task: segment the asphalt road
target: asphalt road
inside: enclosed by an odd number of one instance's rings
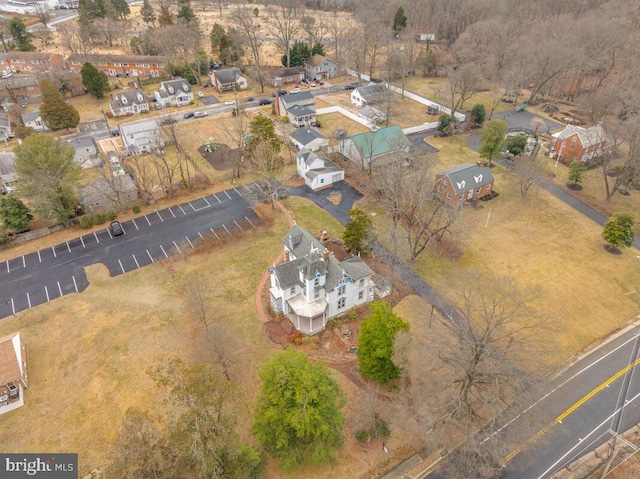
[[[123,223],[125,234],[117,237],[112,237],[108,227],[64,243],[0,263],[0,318],[4,317],[49,301],[67,294],[83,291],[89,285],[83,267],[97,263],[104,263],[112,276],[123,274],[193,248],[200,244],[236,234],[259,225],[260,221],[252,209],[252,203],[244,198],[249,189],[245,186],[231,189],[142,216]]]

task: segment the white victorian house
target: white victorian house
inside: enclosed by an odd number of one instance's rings
[[[161,82],[160,88],[154,92],[155,101],[164,107],[169,106],[182,106],[187,105],[194,101],[194,97],[191,86],[188,81],[182,78],[177,78],[173,80]]]
[[[284,262],[269,269],[271,278],[270,297],[271,305],[274,311],[286,315],[297,331],[312,335],[324,330],[329,320],[343,314],[353,308],[374,300],[375,285],[372,278],[374,273],[359,257],[353,257],[340,261],[326,248],[325,244],[301,227],[294,225],[284,239]]]

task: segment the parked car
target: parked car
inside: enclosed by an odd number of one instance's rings
[[[319,85],[324,85],[324,81],[322,80],[318,80],[315,82]]]
[[[285,90],[278,90],[272,93],[273,98],[274,97],[276,97],[278,95],[282,96],[287,94],[287,91]]]
[[[112,235],[114,236],[118,236],[124,234],[124,230],[122,226],[119,221],[112,221],[110,225],[110,230]]]
[[[245,101],[247,102],[251,102],[255,100],[255,98],[251,96],[249,97],[247,97]]]
[[[199,91],[195,94],[200,98],[201,98],[205,96],[203,92]]]
[[[311,126],[319,128],[321,127],[321,123],[319,121],[315,120],[316,121],[311,121],[310,124]]]
[[[197,111],[199,112],[195,112],[194,117],[196,118],[200,118],[208,116],[208,112],[204,111]]]
[[[356,87],[354,85],[350,84],[346,85],[345,85],[344,89],[347,91],[354,90]]]
[[[233,100],[229,100],[224,103],[224,104],[228,106],[235,105],[236,102]]]
[[[162,104],[158,103],[154,103],[154,108],[157,110],[161,110],[163,108]]]
[[[267,98],[263,98],[265,99],[260,99],[258,103],[260,106],[264,105],[268,105],[272,103],[272,100]]]
[[[116,137],[120,136],[120,131],[117,129],[112,129],[111,131],[111,135],[112,137]]]
[[[195,114],[194,112],[188,112],[183,115],[183,118],[187,119],[192,118],[196,115]]]
[[[308,82],[308,85],[312,87],[315,87],[316,86],[316,82],[312,81]]]
[[[299,87],[298,89],[297,87],[293,89],[290,92],[290,94],[296,94],[300,92],[301,91]]]

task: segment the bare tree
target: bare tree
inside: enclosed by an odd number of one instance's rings
[[[458,108],[462,108],[465,102],[470,99],[477,90],[480,84],[480,79],[476,67],[470,64],[460,65],[455,63],[450,66],[448,71],[448,75],[450,87],[451,109],[453,114]]]
[[[240,178],[242,173],[242,169],[246,159],[247,149],[247,137],[249,130],[247,115],[245,111],[244,106],[240,105],[237,109],[235,115],[223,123],[223,129],[232,147],[237,150],[237,154],[233,154],[232,159],[233,164],[232,169],[232,178]]]
[[[301,16],[300,21],[301,28],[307,35],[307,40],[310,45],[314,45],[316,43],[322,43],[328,30],[328,29],[322,17],[319,18],[319,21],[316,17],[308,16]]]
[[[33,37],[39,40],[44,46],[48,46],[53,43],[53,32],[46,27],[42,26],[37,26],[32,29],[31,33]]]
[[[188,67],[192,75],[196,78],[198,85],[202,82],[199,69],[200,61],[200,55],[202,51],[201,40],[201,34],[199,29],[199,25],[196,19],[187,22],[183,19],[179,19],[177,23],[163,29],[162,36],[165,43],[165,54],[174,58]]]
[[[518,181],[521,198],[525,200],[531,187],[540,182],[544,176],[545,172],[544,167],[536,157],[530,158],[520,158],[516,160],[511,168],[518,177]]]
[[[213,355],[213,363],[217,365],[221,368],[223,374],[228,381],[232,381],[234,376],[237,376],[246,352],[246,346],[241,336],[235,327],[224,318],[216,318],[211,324],[205,336],[207,343],[207,347]]]
[[[211,292],[211,286],[209,281],[201,274],[197,274],[186,278],[184,281],[183,286],[185,293],[185,298],[188,308],[192,313],[204,326],[208,332],[209,326],[208,322],[210,309],[210,303],[209,296]]]
[[[60,39],[62,46],[74,53],[78,55],[87,55],[91,54],[93,47],[91,36],[91,26],[86,24],[81,23],[76,20],[65,22],[56,25],[58,35]]]
[[[48,2],[36,2],[32,4],[34,8],[36,16],[41,23],[46,27],[47,27],[51,19],[51,13]]]
[[[232,17],[240,26],[241,35],[249,45],[254,63],[257,79],[260,84],[261,92],[264,92],[265,80],[261,58],[261,45],[260,24],[258,20],[250,9],[242,8],[244,9],[235,9]]]
[[[139,189],[145,201],[152,199],[154,190],[156,186],[154,175],[153,166],[144,158],[137,155],[132,155],[123,159],[123,166],[128,173],[134,178]]]
[[[270,5],[266,9],[271,20],[271,24],[278,43],[287,59],[287,67],[290,67],[290,51],[291,43],[297,34],[301,31],[302,27],[298,19],[298,0],[276,0]]]

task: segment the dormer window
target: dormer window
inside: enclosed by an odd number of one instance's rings
[[[170,94],[174,94],[174,88],[172,86],[168,86],[168,90]]]
[[[187,83],[183,83],[183,89],[185,92],[189,92],[189,87]]]
[[[143,95],[141,93],[137,93],[137,98],[139,102],[143,102],[144,100]]]
[[[127,98],[124,96],[122,96],[121,99],[122,104],[127,104],[128,102]]]

